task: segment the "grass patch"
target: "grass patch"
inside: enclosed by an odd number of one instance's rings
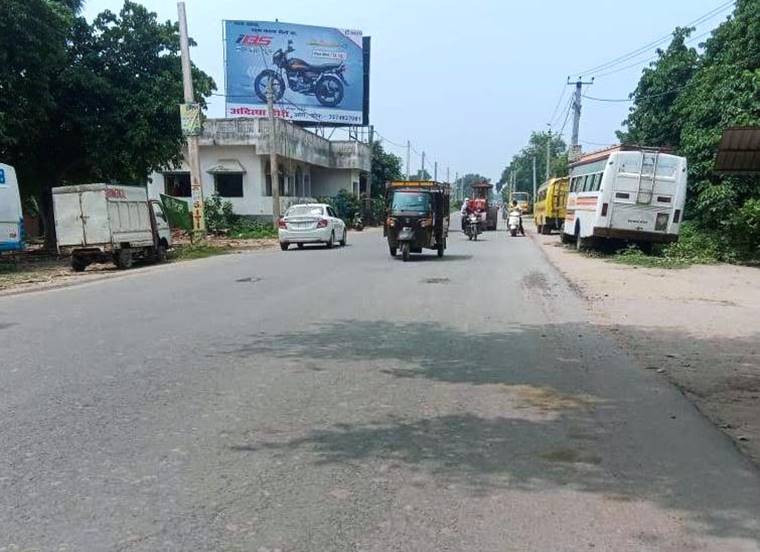
[[[720,262],[735,262],[731,251],[725,248],[716,236],[704,233],[690,223],[684,223],[681,228],[678,241],[663,247],[655,247],[651,253],[646,253],[633,244],[613,254],[612,260],[623,264],[653,268],[684,268],[696,264],[714,264]]]
[[[171,257],[176,260],[189,260],[205,258],[213,256],[220,255],[227,253],[229,249],[204,242],[186,245],[175,248]]]
[[[235,239],[270,239],[278,237],[278,231],[271,224],[253,223],[241,223],[232,227],[227,234],[228,237]]]
[[[9,273],[13,273],[18,272],[18,265],[15,263],[8,262],[10,263],[1,262],[3,263],[0,263],[0,274]]]

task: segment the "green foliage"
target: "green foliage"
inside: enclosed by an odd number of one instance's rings
[[[490,182],[490,179],[486,177],[476,173],[468,173],[461,177],[457,182],[457,186],[461,186],[463,190],[463,196],[468,198],[473,196],[472,189],[472,185],[477,184],[484,182]]]
[[[693,75],[698,65],[698,54],[695,49],[686,46],[685,41],[694,29],[690,28],[676,28],[673,34],[673,39],[666,50],[657,49],[658,59],[644,69],[637,87],[631,95],[633,102],[629,116],[622,124],[627,127],[627,132],[618,132],[618,137],[622,142],[648,146],[670,146],[676,148],[680,145],[681,119],[675,111],[674,106],[681,89]]]
[[[515,190],[533,193],[533,157],[536,161],[537,185],[539,185],[544,181],[546,172],[547,142],[551,139],[550,151],[551,157],[550,172],[552,176],[564,176],[568,174],[567,146],[560,136],[554,134],[550,136],[548,132],[533,132],[528,143],[518,154],[514,155],[509,165],[503,170],[499,183],[503,185],[509,183],[513,172],[515,176]]]
[[[383,197],[386,183],[392,181],[403,180],[402,169],[402,162],[401,158],[384,150],[382,143],[378,141],[373,143],[372,154],[372,197]]]
[[[344,221],[349,226],[356,215],[362,213],[362,204],[358,197],[344,189],[335,196],[319,198],[318,202],[328,204],[333,207],[338,217]]]
[[[228,252],[226,248],[208,243],[209,242],[198,242],[200,243],[191,244],[175,247],[172,253],[172,258],[178,260],[188,260],[204,258],[212,256],[224,254]]]
[[[425,169],[420,168],[416,173],[410,175],[410,180],[423,181],[428,181],[433,179],[433,176]]]
[[[234,214],[232,202],[223,200],[219,195],[215,194],[204,202],[204,214],[207,231],[217,234],[222,234],[235,239],[264,239],[276,237],[277,231],[272,224],[260,222]]]

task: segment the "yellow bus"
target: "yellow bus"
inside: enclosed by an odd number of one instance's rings
[[[539,187],[536,200],[534,204],[534,219],[538,232],[542,234],[550,234],[552,230],[561,230],[566,214],[566,206],[569,187],[569,179],[566,177],[550,179]]]

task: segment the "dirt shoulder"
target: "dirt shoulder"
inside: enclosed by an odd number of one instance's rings
[[[639,362],[643,369],[653,370],[679,387],[709,418],[732,438],[743,451],[760,466],[760,269],[727,265],[703,265],[680,269],[662,269],[640,268],[620,264],[601,258],[593,258],[561,245],[557,235],[541,236],[531,227],[531,237],[538,242],[549,259],[587,300],[594,322],[613,334]]]
[[[69,258],[63,257],[45,256],[33,250],[19,256],[17,262],[12,264],[7,261],[0,263],[0,297],[8,295],[52,289],[100,280],[106,278],[128,276],[152,265],[149,264],[137,264],[134,268],[127,271],[119,270],[112,264],[92,264],[84,272],[76,273],[71,268]],[[183,257],[180,251],[190,245],[189,240],[182,238],[176,240],[174,250],[170,255],[170,262],[184,262],[211,255],[237,253],[278,247],[277,239],[262,239],[240,240],[210,237],[206,242],[210,250],[196,257],[191,256]]]

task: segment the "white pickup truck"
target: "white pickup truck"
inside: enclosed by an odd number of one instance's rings
[[[130,268],[134,259],[145,259],[161,262],[166,259],[167,250],[171,245],[171,234],[169,225],[160,202],[148,199],[146,187],[101,184],[89,184],[53,188],[53,202],[58,251],[62,254],[70,254],[73,271],[83,271],[91,263],[112,260],[119,269]]]

